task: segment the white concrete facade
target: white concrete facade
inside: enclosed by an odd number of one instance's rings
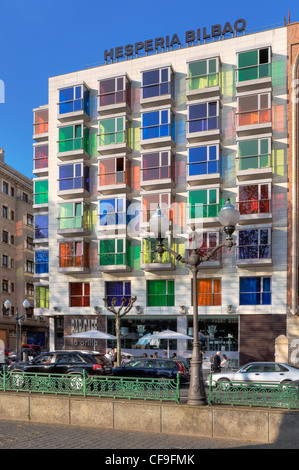
[[[176,131],[175,156],[177,173],[174,191],[174,202],[180,201],[188,203],[188,186],[184,172],[187,167],[188,151],[186,136],[187,105],[186,88],[188,73],[188,61],[215,56],[220,56],[222,68],[221,130],[222,136],[220,193],[225,200],[229,196],[234,202],[238,200],[238,180],[236,174],[237,137],[235,127],[235,114],[237,107],[235,80],[235,70],[237,66],[237,51],[270,45],[272,53],[272,146],[272,176],[257,180],[259,184],[270,180],[272,188],[272,218],[264,222],[254,220],[241,226],[271,227],[272,231],[272,263],[238,266],[236,262],[235,249],[228,253],[223,252],[221,267],[201,267],[198,277],[221,279],[221,290],[222,298],[220,306],[199,306],[199,316],[240,318],[244,315],[262,314],[273,315],[286,315],[287,311],[287,153],[287,85],[286,81],[287,51],[286,27],[256,33],[138,58],[49,78],[49,130],[48,134],[49,154],[48,168],[49,192],[48,210],[49,216],[49,309],[38,309],[37,313],[55,317],[59,315],[95,315],[94,306],[100,306],[103,314],[107,314],[102,300],[105,296],[105,282],[119,280],[131,281],[131,294],[138,297],[136,304],[142,307],[142,315],[138,314],[133,310],[129,317],[140,318],[167,316],[176,318],[178,332],[187,333],[188,318],[192,319],[191,294],[191,277],[188,269],[177,264],[175,270],[161,271],[146,271],[134,268],[129,273],[101,273],[97,268],[97,209],[99,193],[97,187],[98,159],[99,155],[94,145],[89,161],[90,167],[90,196],[87,201],[91,204],[93,226],[89,238],[90,244],[91,268],[89,274],[67,274],[59,272],[59,242],[62,238],[58,233],[58,203],[63,201],[58,195],[59,166],[58,151],[58,127],[61,123],[58,119],[59,88],[84,82],[90,89],[91,104],[90,123],[90,140],[95,139],[98,132],[98,115],[97,106],[98,80],[120,75],[125,72],[132,81],[132,124],[134,140],[131,157],[132,167],[141,166],[140,146],[141,108],[140,99],[141,70],[154,69],[170,64],[175,72],[175,127]],[[240,306],[239,295],[239,279],[243,276],[266,276],[271,278],[271,305]],[[157,279],[175,279],[175,307],[148,307],[146,280]],[[90,307],[69,307],[69,282],[90,282]],[[134,202],[141,201],[142,189],[133,188],[129,198]],[[185,354],[186,342],[178,342],[178,353]],[[140,235],[132,237],[132,247],[140,244]],[[182,305],[186,306],[186,316],[179,313]],[[54,333],[52,328],[50,333],[52,348],[54,345]],[[238,360],[238,352],[233,352],[230,357]],[[233,313],[228,314],[228,305],[233,306]],[[249,184],[257,179],[253,178],[241,184]],[[53,310],[58,306],[59,312]],[[279,69],[281,75],[275,73]]]

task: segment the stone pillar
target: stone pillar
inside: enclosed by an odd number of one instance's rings
[[[280,335],[276,338],[275,343],[275,362],[288,363],[289,361],[289,342],[288,338],[284,335]]]

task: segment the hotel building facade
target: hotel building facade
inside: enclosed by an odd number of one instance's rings
[[[122,349],[137,355],[145,351],[152,354],[156,348],[165,349],[166,343],[148,342],[143,338],[147,334],[168,329],[192,336],[193,317],[190,271],[166,252],[160,259],[155,250],[156,242],[149,228],[149,220],[158,205],[169,219],[169,232],[163,243],[185,256],[190,248],[190,229],[195,226],[197,248],[202,256],[224,240],[217,214],[229,196],[240,212],[240,220],[235,232],[236,245],[230,252],[223,249],[199,267],[198,282],[199,329],[207,359],[219,349],[236,365],[253,360],[274,360],[275,338],[284,334],[291,340],[299,337],[297,317],[290,310],[290,294],[291,290],[289,238],[290,222],[288,215],[292,203],[287,173],[291,171],[288,149],[288,93],[288,32],[290,25],[251,34],[240,31],[223,35],[178,46],[178,41],[164,50],[151,52],[153,40],[147,42],[148,53],[126,60],[115,60],[129,47],[106,51],[107,64],[49,78],[48,104],[34,110],[34,199],[33,206],[35,222],[35,314],[49,317],[50,348],[94,348],[92,343],[66,339],[67,334],[95,328],[114,334],[114,316],[105,309],[103,298],[116,298],[119,306],[123,297],[138,297],[133,308],[122,320]],[[191,354],[192,340],[171,342],[171,349],[186,358]],[[112,344],[101,341],[95,347],[102,352]]]

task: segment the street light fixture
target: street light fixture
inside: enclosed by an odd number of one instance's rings
[[[188,395],[188,405],[205,405],[207,401],[206,396],[203,379],[202,368],[202,357],[200,351],[200,344],[198,338],[198,312],[197,289],[197,275],[200,264],[209,260],[220,248],[225,247],[230,250],[235,244],[233,240],[232,235],[239,220],[240,215],[238,210],[233,206],[228,198],[226,203],[219,212],[218,217],[221,224],[226,235],[226,239],[225,243],[220,244],[207,253],[207,255],[202,257],[197,254],[197,249],[194,236],[194,241],[191,245],[191,252],[188,258],[184,258],[173,250],[168,248],[163,245],[163,241],[169,228],[169,220],[162,212],[159,206],[153,215],[150,220],[150,229],[154,234],[158,242],[156,250],[160,257],[166,251],[173,255],[179,261],[185,264],[189,268],[192,273],[193,297],[193,344],[191,364],[191,373],[189,390]],[[195,236],[195,227],[192,228]]]
[[[16,362],[20,361],[19,360],[19,327],[20,329],[20,337],[22,341],[21,326],[21,322],[24,316],[26,316],[28,308],[30,307],[30,303],[26,298],[23,303],[23,306],[25,310],[24,314],[18,315],[18,308],[16,308],[16,316],[14,317],[16,321]],[[8,311],[11,307],[11,302],[7,299],[4,303],[4,306]]]

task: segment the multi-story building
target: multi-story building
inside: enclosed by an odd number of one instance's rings
[[[29,302],[28,317],[22,320],[21,330],[23,343],[38,344],[45,348],[47,330],[45,318],[33,317],[34,297],[34,263],[33,224],[32,195],[33,189],[31,180],[4,162],[4,150],[0,148],[0,176],[1,244],[0,275],[1,283],[0,294],[1,304],[0,331],[1,349],[4,347],[12,349],[16,348],[16,317],[26,312],[22,304],[26,298]],[[11,307],[8,312],[4,305],[6,299],[10,301]]]
[[[291,315],[287,298],[288,264],[287,240],[288,236],[288,92],[287,73],[289,25],[244,35],[245,20],[237,20],[233,29],[228,22],[222,32],[219,24],[210,28],[215,40],[201,39],[199,31],[186,33],[187,48],[182,46],[177,35],[161,49],[163,38],[136,43],[134,57],[132,45],[104,51],[107,64],[49,78],[49,104],[34,110],[34,163],[35,258],[36,314],[50,317],[50,346],[90,346],[64,339],[69,333],[94,327],[114,333],[114,316],[105,310],[103,298],[116,298],[119,305],[122,297],[138,296],[134,308],[122,321],[122,348],[137,351],[145,334],[168,329],[192,335],[191,277],[188,269],[165,252],[160,259],[155,250],[156,242],[149,230],[149,218],[158,205],[169,219],[170,229],[164,243],[184,256],[190,248],[190,227],[195,225],[198,251],[204,254],[221,242],[223,237],[217,215],[228,196],[240,210],[240,221],[235,234],[237,245],[231,252],[221,251],[200,266],[198,284],[199,328],[207,357],[221,349],[235,364],[258,359],[273,360],[275,340],[279,335],[298,335],[298,322],[295,316],[292,332],[288,331],[287,324]],[[192,341],[174,341],[170,347],[186,357],[191,351]],[[138,57],[138,50],[143,47],[147,54]],[[146,345],[165,347],[163,342]],[[97,346],[102,350],[107,346],[103,341]]]

